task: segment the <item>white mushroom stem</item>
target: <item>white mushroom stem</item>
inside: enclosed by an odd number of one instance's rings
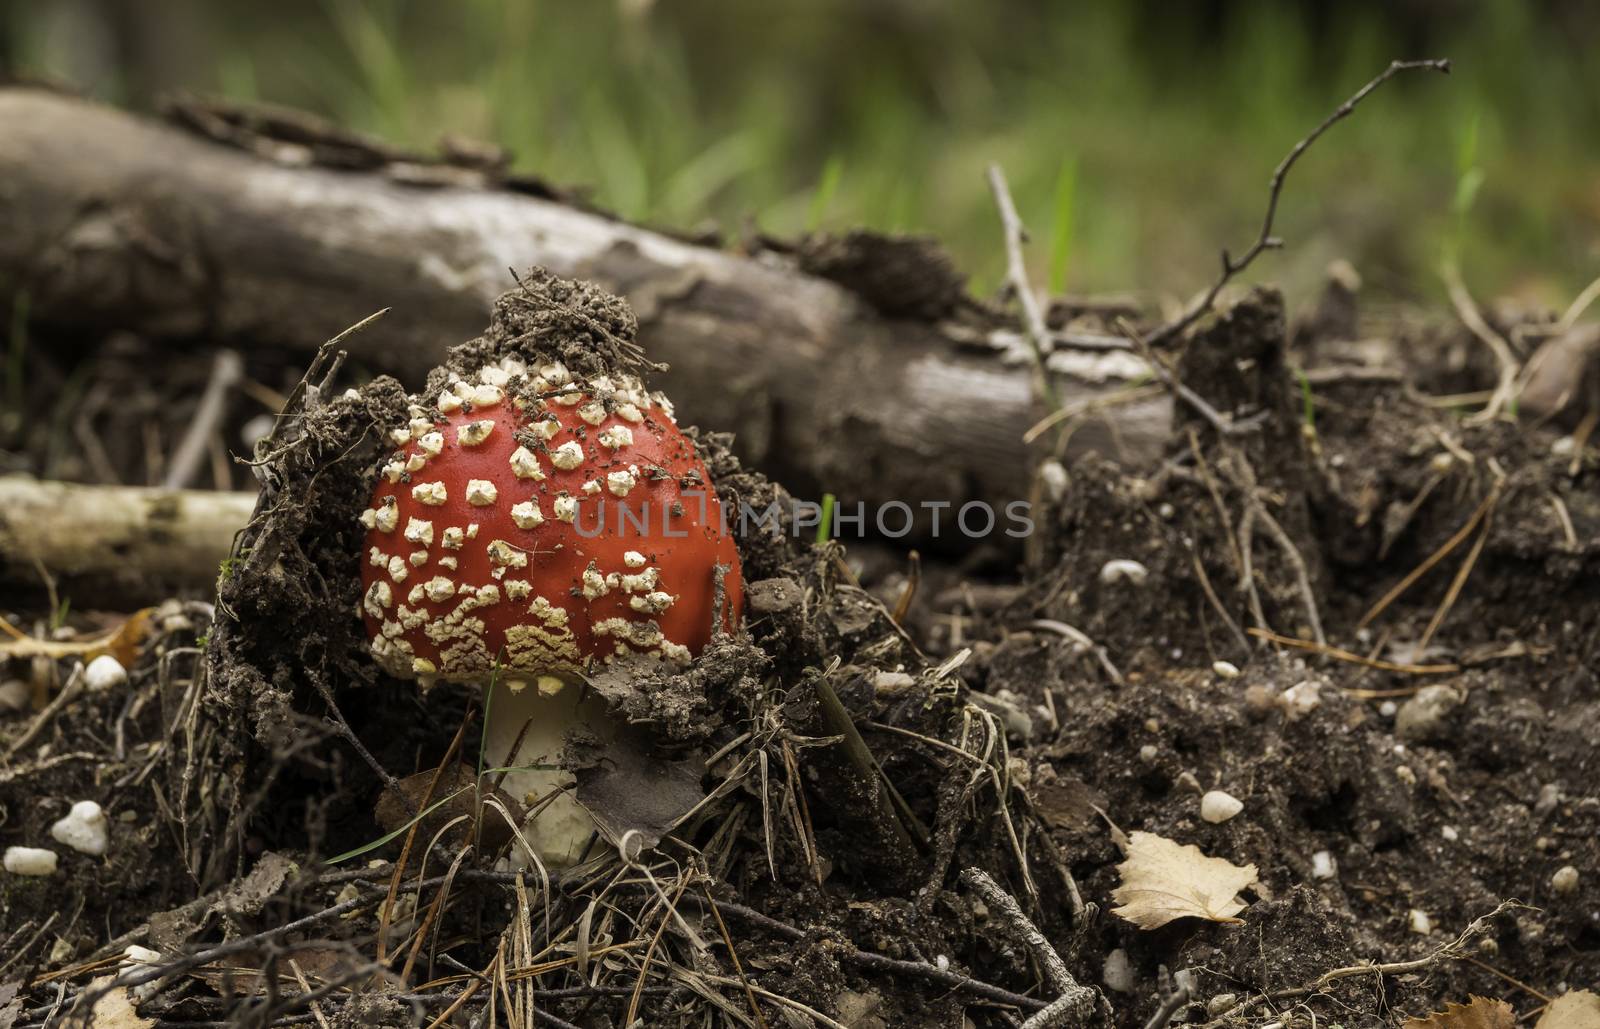
[[[573,796],[574,776],[559,767],[568,732],[584,728],[605,741],[614,735],[602,700],[595,696],[582,697],[580,689],[548,675],[534,681],[498,680],[487,702],[484,760],[486,769],[513,766],[501,783],[501,790],[519,802],[530,813],[521,833],[546,866],[562,867],[578,862],[595,827],[590,817]],[[513,853],[513,860],[530,864],[525,854]],[[560,789],[562,794],[545,804],[546,797]],[[487,817],[501,817],[492,811]]]

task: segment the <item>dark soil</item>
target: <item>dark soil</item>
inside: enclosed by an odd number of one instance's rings
[[[596,687],[623,716],[653,728],[637,767],[705,800],[651,851],[625,857],[598,841],[587,863],[549,878],[509,870],[503,833],[406,844],[406,833],[333,866],[326,859],[376,842],[395,819],[395,781],[439,767],[459,730],[471,744],[478,697],[446,684],[423,696],[372,667],[358,618],[357,523],[389,424],[404,419],[403,387],[380,377],[350,397],[319,368],[267,452],[265,499],[211,607],[172,603],[158,611],[126,688],[79,695],[0,768],[0,845],[52,846],[48,828],[74,800],[97,799],[113,826],[106,858],[61,851],[54,878],[0,875],[0,1027],[85,1015],[129,943],[157,950],[170,977],[136,989],[142,1014],[174,1023],[414,1025],[445,1016],[464,1026],[527,1003],[516,982],[478,987],[484,969],[541,966],[532,1003],[569,1025],[623,1026],[645,961],[651,972],[635,1008],[646,1025],[752,1024],[813,1025],[806,1008],[851,1027],[1014,1026],[1055,994],[1008,928],[958,880],[963,868],[982,868],[1022,903],[1081,983],[1105,990],[1110,1024],[1142,1027],[1174,989],[1190,990],[1173,1017],[1188,1022],[1384,1025],[1478,994],[1505,998],[1525,1015],[1562,991],[1600,984],[1600,461],[1553,447],[1566,429],[1503,421],[1479,425],[1423,396],[1483,386],[1484,369],[1458,361],[1459,336],[1430,327],[1393,338],[1412,374],[1407,384],[1340,372],[1348,353],[1311,330],[1290,335],[1278,296],[1259,290],[1199,325],[1178,366],[1185,381],[1219,409],[1255,418],[1253,431],[1224,437],[1202,418],[1176,424],[1165,463],[1136,469],[1093,458],[1043,475],[1026,565],[1015,572],[929,563],[901,626],[889,616],[907,578],[901,553],[761,535],[743,541],[747,625],[719,639],[687,673]],[[1147,932],[1112,914],[1121,832],[1153,832],[1260,872],[1238,925],[1184,920]],[[508,350],[637,362],[627,308],[584,287],[536,276],[500,303],[489,331],[451,357],[463,369]],[[699,441],[725,500],[784,495],[709,434]],[[1297,994],[1331,970],[1371,961],[1412,965]],[[1244,805],[1220,825],[1200,819],[1200,795],[1219,788]],[[66,680],[68,661],[9,663],[4,678]],[[1372,605],[1447,544],[1448,555],[1365,624]],[[0,752],[40,716],[0,712]],[[1292,646],[1244,633],[1260,627],[1329,647]],[[327,989],[308,1010],[293,968]],[[7,616],[30,630],[51,612],[14,608]],[[650,821],[636,803],[607,809],[632,825]],[[1106,576],[1108,561],[1137,561],[1143,575]],[[385,901],[403,849],[408,887]],[[882,772],[863,769],[850,726]],[[589,779],[597,805],[618,785]],[[856,251],[831,256],[853,276]]]

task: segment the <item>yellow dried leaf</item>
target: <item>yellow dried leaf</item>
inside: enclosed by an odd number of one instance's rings
[[[1240,868],[1221,858],[1208,857],[1195,846],[1179,844],[1153,833],[1135,831],[1130,835],[1125,859],[1118,867],[1122,883],[1113,893],[1113,900],[1122,905],[1112,912],[1144,929],[1156,929],[1178,918],[1195,917],[1220,922],[1238,923],[1236,916],[1247,904],[1236,895],[1256,881],[1257,868],[1252,864]]]
[[[1574,990],[1557,997],[1548,1005],[1536,1025],[1535,1029],[1600,1029],[1600,995],[1588,990]]]
[[[10,641],[0,642],[0,658],[27,658],[42,656],[53,660],[77,656],[86,662],[103,654],[110,654],[126,667],[132,667],[137,659],[139,647],[148,634],[153,608],[146,608],[136,612],[114,630],[90,638],[63,641],[38,639],[25,634],[0,618],[0,631],[10,637]]]
[[[1471,995],[1468,1004],[1450,1003],[1443,1012],[1435,1012],[1424,1018],[1409,1018],[1403,1024],[1402,1029],[1514,1029],[1516,1019],[1513,1009],[1506,1001]]]

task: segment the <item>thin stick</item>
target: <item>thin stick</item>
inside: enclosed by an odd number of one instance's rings
[[[1022,307],[1027,337],[1034,362],[1038,389],[1053,410],[1062,408],[1061,398],[1049,376],[1047,358],[1054,344],[1037,297],[1030,284],[1023,255],[1023,244],[1026,232],[1015,207],[1003,172],[998,164],[989,164],[987,176],[1003,225],[1007,258],[1007,278]]]
[[[226,417],[231,392],[244,377],[244,364],[239,354],[233,350],[223,349],[216,352],[204,391],[182,439],[170,460],[163,482],[164,489],[177,489],[187,487],[196,475],[210,443]]]
[[[1458,937],[1419,959],[1387,963],[1370,963],[1333,969],[1325,973],[1308,985],[1257,995],[1214,1013],[1212,1020],[1205,1024],[1205,1029],[1215,1029],[1225,1022],[1234,1021],[1252,1009],[1283,1000],[1303,997],[1322,992],[1336,981],[1357,976],[1392,976],[1425,970],[1445,960],[1459,957],[1468,941],[1487,932],[1493,919],[1507,910],[1524,906],[1514,901],[1504,901],[1492,911],[1472,921]]]
[[[1378,670],[1403,674],[1420,675],[1454,674],[1462,670],[1458,664],[1420,665],[1395,663],[1360,655],[1323,643],[1319,643],[1282,635],[1265,629],[1251,628],[1248,634],[1274,643],[1310,651],[1342,661]],[[1408,694],[1413,691],[1407,690],[1401,694]]]
[[[1487,323],[1467,289],[1454,262],[1446,261],[1441,270],[1451,302],[1461,320],[1476,338],[1490,348],[1499,368],[1499,380],[1486,405],[1481,411],[1466,420],[1468,425],[1479,425],[1495,420],[1515,400],[1518,379],[1521,368],[1508,342]]]
[[[1015,939],[1026,947],[1039,963],[1050,985],[1058,994],[1059,998],[1024,1022],[1024,1029],[1052,1029],[1071,1024],[1083,1024],[1094,1009],[1098,998],[1097,990],[1078,984],[1059,955],[1011,896],[998,886],[992,878],[978,868],[970,867],[961,872],[961,880],[978,893],[991,910],[996,913]]]
[[[1417,652],[1422,653],[1458,598],[1480,555],[1491,531],[1495,507],[1491,505],[1481,521],[1481,527],[1478,536],[1454,578],[1444,598],[1417,644]],[[1491,493],[1498,498],[1500,485],[1498,481]]]
[[[1497,484],[1474,511],[1465,524],[1451,538],[1385,594],[1358,622],[1357,628],[1364,628],[1369,624],[1425,574],[1446,557],[1468,537],[1498,498],[1499,488]]]
[[[83,665],[81,660],[74,668],[66,684],[57,695],[38,715],[26,731],[14,741],[0,757],[0,761],[8,762],[36,739],[51,723],[60,712],[76,699],[84,684]]]
[[[1238,435],[1259,425],[1260,417],[1237,422],[1230,416],[1220,412],[1199,394],[1180,380],[1155,354],[1151,342],[1144,337],[1124,318],[1119,318],[1117,324],[1156,378],[1211,425],[1222,436]]]
[[[1561,318],[1555,327],[1554,334],[1559,334],[1569,331],[1592,303],[1600,296],[1600,278],[1596,278],[1577,296]]]
[[[1161,1029],[1169,1024],[1176,1012],[1190,1001],[1191,995],[1188,986],[1179,988],[1170,994],[1147,1023],[1145,1029]]]
[[[1248,267],[1262,251],[1281,248],[1283,240],[1272,235],[1278,204],[1286,176],[1303,153],[1335,124],[1350,115],[1365,98],[1399,72],[1414,70],[1429,70],[1447,74],[1451,68],[1449,60],[1395,61],[1342,104],[1307,136],[1296,143],[1275,169],[1269,184],[1268,201],[1258,236],[1243,256],[1236,260],[1224,249],[1221,255],[1221,274],[1201,299],[1185,313],[1163,325],[1148,337],[1147,341],[1153,346],[1170,340],[1194,323],[1211,308],[1219,293],[1234,276]]]
[[[762,1029],[768,1029],[766,1021],[758,1005],[750,983],[743,969],[730,934],[720,912],[710,894],[707,886],[702,881],[701,890],[705,895],[709,907],[715,919],[737,975],[742,985],[753,1016]]]

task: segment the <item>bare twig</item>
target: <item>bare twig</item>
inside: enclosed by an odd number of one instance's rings
[[[166,489],[179,489],[189,485],[198,471],[207,449],[226,417],[231,390],[243,379],[244,365],[239,353],[223,348],[216,353],[206,386],[193,416],[169,463],[163,484]]]
[[[1559,334],[1569,331],[1588,308],[1600,295],[1600,278],[1596,278],[1574,299],[1555,327],[1554,334]]]
[[[1454,674],[1461,671],[1461,666],[1453,663],[1425,665],[1396,663],[1364,656],[1333,646],[1282,635],[1265,629],[1251,628],[1249,634],[1273,643],[1314,652],[1338,660],[1378,670],[1401,674],[1420,675]],[[1347,688],[1345,692],[1356,692]]]
[[[1466,287],[1454,262],[1446,260],[1441,270],[1451,302],[1460,318],[1473,335],[1489,347],[1494,356],[1499,369],[1498,382],[1486,405],[1481,411],[1466,420],[1469,425],[1485,424],[1498,418],[1514,401],[1521,367],[1510,346],[1503,336],[1487,323]]]
[[[1245,269],[1265,250],[1281,248],[1283,241],[1272,233],[1283,184],[1289,171],[1304,152],[1335,124],[1350,115],[1365,98],[1399,72],[1414,70],[1426,70],[1449,73],[1449,60],[1430,60],[1395,61],[1338,107],[1308,135],[1296,143],[1275,169],[1269,184],[1267,206],[1257,238],[1240,258],[1234,259],[1226,249],[1221,252],[1221,274],[1199,301],[1183,314],[1161,326],[1145,339],[1153,346],[1168,341],[1189,327],[1210,309],[1221,291],[1234,276]]]
[[[1099,995],[1095,989],[1079,985],[1050,943],[1023,912],[1017,902],[980,868],[968,867],[961,875],[961,880],[973,889],[998,916],[1018,942],[1024,945],[1039,963],[1050,985],[1058,993],[1058,999],[1034,1014],[1024,1024],[1023,1029],[1058,1029],[1062,1026],[1084,1024],[1098,1003]]]
[[[66,684],[57,695],[36,717],[28,729],[15,740],[0,757],[0,761],[8,762],[37,739],[40,734],[50,725],[58,714],[76,699],[84,684],[83,663],[79,662],[74,668]]]
[[[1501,485],[1497,482],[1461,528],[1449,539],[1391,589],[1363,615],[1356,627],[1363,628],[1369,624],[1425,574],[1446,557],[1468,537],[1497,501]]]
[[[1026,238],[1026,232],[1015,207],[1003,172],[997,163],[988,167],[988,179],[1003,225],[1007,258],[1007,278],[1022,308],[1026,333],[1035,366],[1038,390],[1053,411],[1062,407],[1061,399],[1050,378],[1046,362],[1054,343],[1037,297],[1029,281],[1023,254],[1023,243]]]
[[[1469,941],[1488,932],[1493,920],[1505,911],[1524,906],[1515,901],[1505,901],[1486,914],[1474,920],[1456,937],[1422,958],[1400,962],[1380,963],[1371,962],[1329,970],[1308,985],[1260,994],[1213,1013],[1213,1019],[1205,1025],[1205,1029],[1211,1029],[1236,1020],[1250,1010],[1264,1005],[1320,993],[1339,980],[1361,976],[1392,976],[1425,970],[1460,955]]]
[[[1125,319],[1118,319],[1118,326],[1157,379],[1210,424],[1223,436],[1239,435],[1258,426],[1263,419],[1261,414],[1239,422],[1220,412],[1203,397],[1180,380],[1155,354],[1151,342],[1143,336]]]
[[[1180,986],[1169,995],[1147,1023],[1145,1029],[1162,1029],[1169,1024],[1171,1020],[1178,1010],[1190,1002],[1191,996],[1190,989],[1186,986]]]

